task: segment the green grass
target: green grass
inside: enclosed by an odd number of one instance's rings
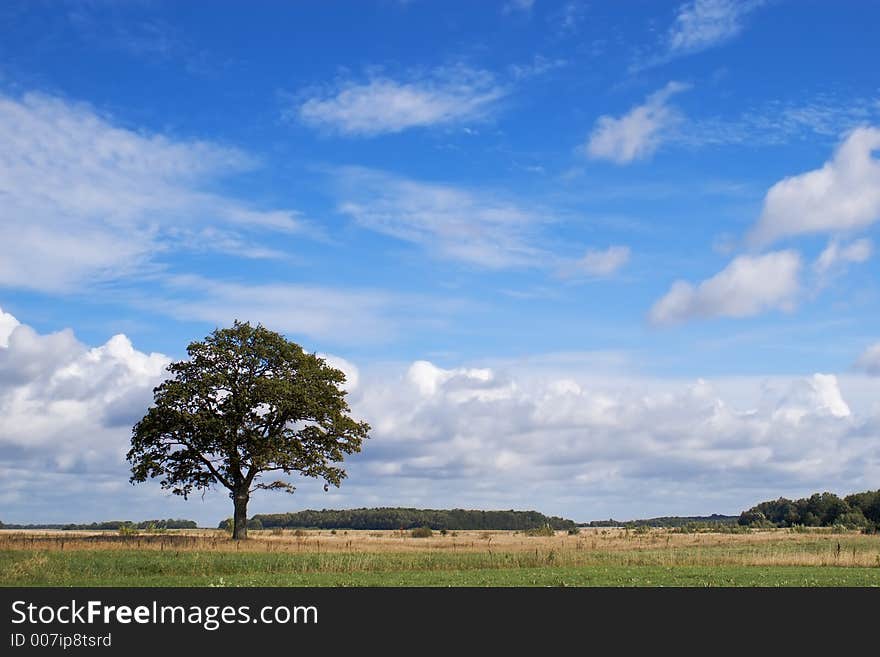
[[[17,550],[0,552],[0,586],[466,586],[880,586],[880,567],[802,566],[752,566],[729,564],[654,563],[660,556],[640,552],[603,555],[593,563],[554,565],[552,554],[521,553],[339,553],[319,554],[123,551],[94,550],[84,551],[39,551]]]

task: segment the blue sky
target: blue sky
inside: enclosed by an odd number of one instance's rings
[[[255,511],[324,506],[402,505],[536,508],[580,519],[736,511],[767,496],[877,488],[880,474],[875,396],[880,362],[874,234],[880,215],[880,87],[876,30],[880,9],[866,3],[707,0],[609,3],[567,1],[257,3],[257,5],[144,2],[6,2],[0,10],[0,382],[0,472],[28,474],[0,483],[1,521],[93,520],[116,515],[193,517],[210,524],[227,514],[222,492],[187,505],[149,486],[128,487],[120,455],[167,362],[185,356],[185,344],[236,318],[265,323],[349,371],[352,407],[376,428],[343,488],[328,495],[305,481],[293,498],[266,494],[254,503]],[[100,481],[106,506],[89,503],[87,480]]]

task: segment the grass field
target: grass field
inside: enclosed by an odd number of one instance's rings
[[[683,533],[660,529],[641,532],[592,528],[574,536],[561,533],[550,537],[531,537],[512,532],[462,532],[417,540],[404,532],[257,532],[244,544],[231,542],[221,532],[189,531],[123,536],[114,533],[56,532],[0,532],[0,586],[590,586],[880,586],[880,536],[820,531],[798,532],[779,530],[740,533]]]

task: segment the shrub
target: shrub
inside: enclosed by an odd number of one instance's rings
[[[567,533],[570,535],[575,536],[580,534],[580,529],[576,527],[574,528],[570,528]]]
[[[546,537],[550,537],[555,536],[555,532],[549,524],[545,524],[539,527],[530,529],[526,531],[526,536],[537,537],[541,536]]]
[[[119,536],[128,536],[137,535],[138,531],[137,527],[132,524],[121,524],[118,529]]]
[[[428,538],[433,536],[433,531],[429,526],[425,526],[414,528],[411,532],[411,536],[414,538]]]

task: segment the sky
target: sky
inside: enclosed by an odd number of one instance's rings
[[[876,36],[880,6],[862,1],[720,0],[593,2],[562,0],[197,3],[107,0],[52,2],[11,0],[0,5],[0,522],[41,523],[185,517],[211,527],[231,513],[223,489],[184,501],[149,483],[131,486],[125,457],[133,424],[145,413],[169,363],[186,357],[186,345],[239,318],[278,331],[345,371],[352,413],[373,427],[362,452],[347,458],[344,485],[324,493],[321,480],[294,479],[296,494],[257,493],[251,513],[373,506],[533,509],[578,520],[739,512],[765,499],[830,490],[841,494],[880,487],[880,341],[875,224],[880,220],[880,48]]]

